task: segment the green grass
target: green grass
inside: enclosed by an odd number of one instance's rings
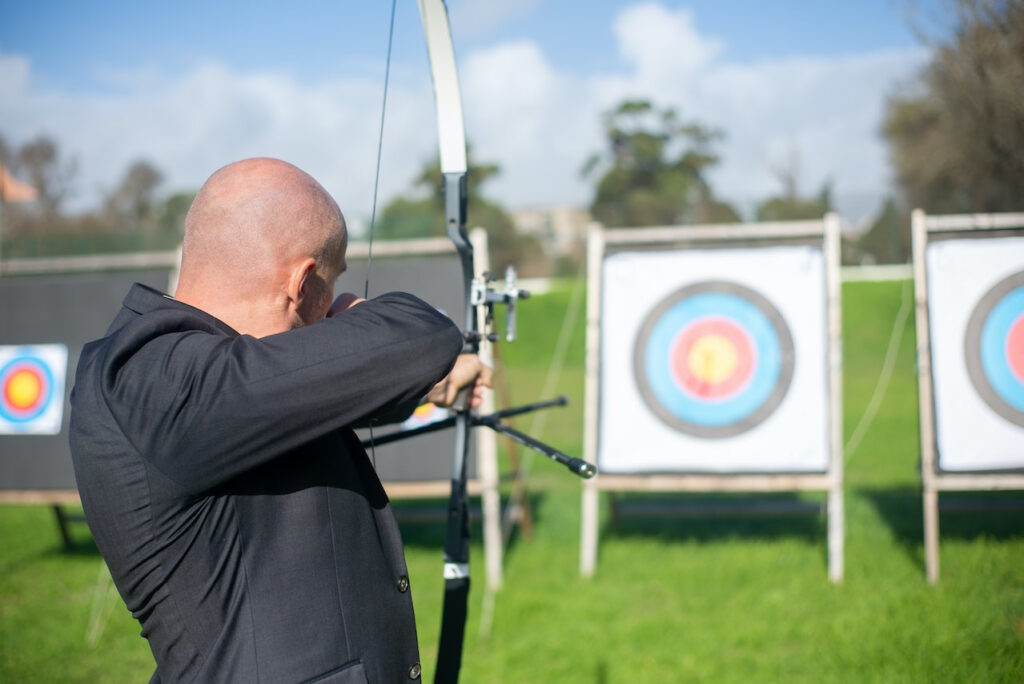
[[[481,546],[472,548],[477,579],[473,588],[463,665],[465,682],[668,682],[681,681],[1018,682],[1024,680],[1024,518],[1021,512],[942,513],[941,581],[934,587],[924,581],[913,321],[910,316],[893,377],[875,421],[846,465],[846,577],[840,586],[826,581],[825,520],[817,516],[623,519],[611,524],[605,499],[597,576],[587,582],[578,576],[580,486],[578,480],[540,456],[531,462],[530,488],[536,527],[533,540],[516,537],[505,555],[505,583],[495,600],[491,634],[480,635],[483,592]],[[153,668],[148,649],[123,605],[107,592],[100,559],[81,524],[73,530],[81,543],[74,553],[63,552],[50,511],[41,507],[3,507],[0,516],[0,682],[98,682],[145,681]],[[852,433],[873,392],[905,282],[847,284],[844,288],[844,391],[846,435]],[[514,400],[534,400],[543,384],[570,294],[567,288],[522,303],[519,341],[503,348]],[[403,523],[427,681],[432,679],[440,618],[441,524]],[[568,393],[573,405],[550,411],[541,437],[576,455],[582,450],[583,323],[580,316],[555,393]],[[971,496],[1004,501],[1015,493]],[[109,609],[107,621],[89,618]],[[526,416],[518,426],[529,430],[532,419]]]

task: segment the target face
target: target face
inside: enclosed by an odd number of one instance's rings
[[[3,392],[3,396],[0,402],[0,414],[7,420],[18,422],[28,421],[38,417],[51,399],[53,387],[52,375],[47,367],[34,358],[24,357],[14,359],[0,370],[0,386]]]
[[[940,471],[973,472],[1024,469],[1024,366],[1024,320],[1024,235],[930,239],[925,250],[928,318],[932,395],[922,393],[921,402],[931,402],[934,409],[936,465]]]
[[[412,429],[432,424],[445,419],[449,416],[449,411],[430,402],[420,405],[416,408],[411,416],[401,423],[402,429]]]
[[[998,282],[982,296],[969,318],[964,339],[964,355],[969,377],[975,389],[988,406],[999,415],[1014,424],[1024,427],[1024,271],[1018,271]]]
[[[641,396],[652,412],[673,429],[701,438],[725,438],[741,434],[759,425],[775,411],[787,393],[793,376],[793,339],[782,315],[766,298],[754,290],[734,282],[722,281],[703,281],[683,287],[661,300],[645,318],[638,334],[634,354],[634,374]]]
[[[601,272],[597,465],[605,473],[714,473],[825,472],[829,463],[829,407],[826,273],[829,268],[823,249],[812,245],[759,245],[751,247],[719,247],[707,249],[647,249],[615,252],[604,257]]]
[[[63,389],[68,349],[62,345],[37,345],[21,347],[0,347],[0,433],[26,433],[55,434],[59,432],[63,406]]]

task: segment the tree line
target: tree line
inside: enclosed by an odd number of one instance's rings
[[[875,220],[845,251],[846,260],[898,263],[909,259],[909,208],[920,207],[934,214],[1024,210],[1024,13],[1024,4],[1018,0],[955,0],[951,26],[940,39],[918,32],[931,48],[931,58],[914,83],[904,84],[888,98],[880,134],[886,141],[896,180],[891,195],[880,205]],[[725,133],[700,121],[685,121],[675,109],[642,99],[624,101],[602,115],[605,145],[582,164],[581,173],[594,187],[589,209],[594,219],[609,227],[741,222],[740,212],[714,191],[707,174],[720,160],[715,148]],[[38,202],[3,205],[4,255],[11,257],[44,253],[169,248],[181,241],[184,217],[195,193],[158,194],[163,178],[158,168],[144,159],[132,163],[96,210],[72,216],[63,209],[74,187],[75,164],[61,159],[56,143],[42,135],[14,150],[0,138],[0,162],[39,191]],[[501,171],[496,164],[474,162],[471,153],[468,177],[470,224],[488,227],[494,268],[513,263],[538,273],[556,270],[537,238],[518,234],[507,211],[481,194],[481,187]],[[426,164],[413,183],[422,192],[394,198],[382,210],[374,231],[383,240],[446,234],[439,206],[444,188],[437,160]],[[818,218],[833,208],[829,183],[807,196],[799,191],[795,167],[775,169],[781,190],[757,204],[751,218],[758,221]]]
[[[2,223],[3,255],[8,258],[45,255],[168,249],[180,244],[185,214],[194,196],[193,192],[178,192],[162,196],[157,193],[164,177],[156,166],[145,160],[138,160],[130,164],[115,187],[104,192],[99,208],[82,212],[69,212],[66,207],[75,190],[76,160],[62,160],[56,141],[45,135],[41,135],[17,148],[12,147],[0,136],[0,164],[36,190],[37,199],[29,203],[3,203],[1,217]]]

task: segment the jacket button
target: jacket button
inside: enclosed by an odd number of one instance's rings
[[[409,578],[405,575],[403,575],[398,578],[397,583],[397,587],[400,592],[403,593],[407,592],[409,588]]]
[[[421,667],[419,663],[414,663],[409,670],[409,678],[413,680],[419,679],[421,674]]]

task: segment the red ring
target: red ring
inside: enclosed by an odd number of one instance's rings
[[[38,369],[27,363],[21,363],[9,368],[0,381],[3,385],[3,403],[12,414],[23,416],[28,415],[37,410],[47,396],[47,382],[45,377]],[[21,373],[28,373],[34,376],[38,384],[39,392],[29,405],[20,405],[12,394],[13,388],[13,379]]]
[[[751,379],[756,362],[757,352],[748,334],[732,320],[718,316],[706,316],[693,321],[678,333],[670,348],[670,365],[673,377],[680,389],[693,396],[708,401],[724,400],[738,393]],[[689,353],[695,343],[707,335],[717,335],[723,337],[733,345],[737,355],[737,365],[728,377],[718,382],[710,382],[695,375],[689,367]]]
[[[1007,363],[1013,374],[1020,383],[1024,384],[1024,312],[1010,325],[1007,336],[1005,350]]]

